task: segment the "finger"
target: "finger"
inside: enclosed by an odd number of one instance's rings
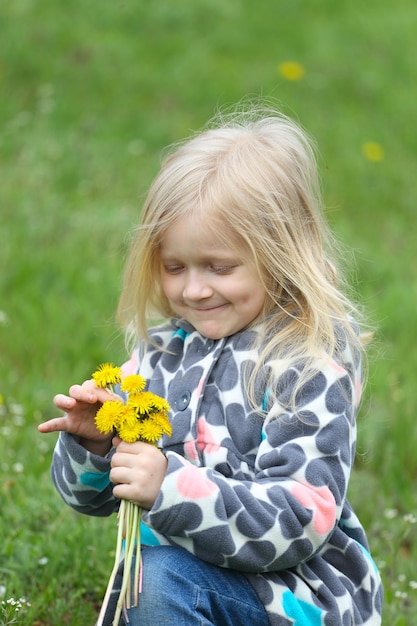
[[[145,489],[137,481],[127,482],[122,481],[122,482],[115,484],[113,488],[113,494],[116,498],[128,500],[148,510],[151,509],[155,501],[158,491],[154,494],[147,494]]]
[[[56,407],[64,411],[71,410],[69,409],[75,408],[74,407],[76,403],[74,399],[63,394],[57,394],[53,399],[53,401]]]
[[[143,450],[143,446],[148,445],[143,442],[139,441],[129,443],[115,436],[114,440],[118,440],[118,443],[114,443],[115,447],[117,447],[117,452],[129,454],[138,454]]]
[[[111,465],[113,468],[117,467],[132,468],[137,465],[137,460],[138,454],[125,453],[117,451],[111,458]]]
[[[103,403],[110,400],[114,400],[115,396],[110,393],[107,389],[97,388],[92,380],[89,380],[80,385],[77,384],[72,386],[69,391],[71,397],[76,399],[76,400],[92,404],[94,404],[98,402]]]
[[[63,417],[54,418],[38,425],[38,431],[42,433],[48,433],[60,431],[67,431],[67,420],[65,416],[61,416]]]
[[[137,503],[139,505],[141,505],[141,502],[139,502],[138,497],[137,490],[131,485],[127,483],[121,483],[115,485],[113,489],[113,495],[117,498],[126,500]]]
[[[84,402],[92,404],[96,403],[98,400],[97,396],[96,389],[88,387],[84,387],[80,385],[76,384],[71,386],[69,390],[70,397],[78,401]]]
[[[110,480],[114,485],[125,484],[130,484],[131,482],[130,478],[131,478],[129,470],[125,467],[112,467],[109,476]]]

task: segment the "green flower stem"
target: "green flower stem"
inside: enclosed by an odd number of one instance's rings
[[[104,617],[106,612],[109,600],[119,566],[121,557],[123,540],[123,535],[126,516],[126,501],[122,500],[120,505],[119,514],[118,532],[117,537],[116,550],[113,568],[111,574],[106,591],[96,626],[102,626]]]
[[[125,554],[123,578],[122,586],[119,597],[113,622],[113,626],[118,626],[126,595],[131,576],[131,569],[135,545],[135,541],[137,533],[137,527],[139,523],[139,519],[140,507],[130,502],[126,502],[126,505],[128,512],[126,523],[125,548]]]
[[[124,379],[126,385],[123,390],[132,394],[134,401],[132,405],[126,407],[132,412],[136,421],[133,426],[127,422],[126,415],[112,412],[107,413],[104,409],[109,407],[109,403],[105,401],[97,413],[95,422],[98,429],[101,433],[117,432],[118,436],[128,442],[139,441],[155,444],[163,434],[171,435],[171,426],[168,421],[169,406],[166,401],[147,391],[143,391],[146,381],[140,375],[131,375]],[[124,607],[131,608],[133,595],[133,606],[137,606],[139,601],[140,571],[140,552],[141,542],[140,525],[142,510],[140,506],[125,500],[121,501],[119,515],[119,523],[115,561],[97,624],[96,626],[102,625],[120,562],[124,537],[125,543],[122,585],[118,600],[113,622],[113,626],[118,626],[121,613]],[[123,378],[121,369],[109,364],[104,364],[93,374],[93,378],[99,387],[105,387],[116,400],[114,384],[120,382]],[[135,563],[133,575],[133,591],[132,587],[132,565],[135,546],[137,547],[137,557]],[[138,401],[142,397],[142,403]]]
[[[141,558],[140,554],[141,548],[141,514],[142,512],[140,508],[138,511],[138,520],[136,532],[136,544],[137,548],[136,553],[135,567],[134,576],[134,606],[138,606],[139,600],[138,596],[139,594],[139,584],[140,568]]]

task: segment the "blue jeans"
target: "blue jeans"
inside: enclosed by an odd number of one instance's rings
[[[139,597],[139,606],[127,610],[128,626],[161,626],[165,624],[180,626],[269,626],[267,614],[256,593],[246,578],[242,573],[217,567],[201,560],[180,547],[164,546],[142,549],[142,569],[143,574],[142,591]]]

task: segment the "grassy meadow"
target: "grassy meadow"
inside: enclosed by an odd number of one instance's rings
[[[384,626],[417,626],[417,456],[416,343],[417,313],[416,124],[417,78],[416,50],[417,6],[414,0],[353,2],[349,0],[188,0],[145,2],[131,0],[97,1],[14,0],[0,5],[0,603],[0,626],[14,623],[26,626],[92,626],[110,573],[116,533],[116,519],[85,518],[66,508],[50,483],[49,466],[56,435],[38,435],[36,424],[55,415],[52,396],[87,378],[102,360],[123,361],[125,354],[123,338],[114,320],[128,235],[138,218],[143,196],[158,167],[162,148],[200,128],[219,106],[230,105],[248,96],[272,98],[310,132],[318,142],[327,216],[341,241],[352,254],[351,280],[377,331],[371,352],[369,382],[359,418],[359,447],[349,495],[367,529],[374,556],[381,569],[386,589]]]

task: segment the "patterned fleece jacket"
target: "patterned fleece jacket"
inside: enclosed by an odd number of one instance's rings
[[[274,401],[268,399],[268,391],[259,385],[259,402],[264,411],[253,411],[245,393],[244,378],[258,357],[258,351],[252,347],[255,330],[245,330],[233,336],[214,341],[202,336],[186,322],[176,320],[154,329],[150,335],[161,349],[149,344],[139,346],[125,372],[137,371],[149,381],[149,390],[167,399],[172,409],[173,436],[163,439],[161,445],[168,460],[168,468],[158,497],[151,510],[143,512],[142,543],[151,545],[170,544],[181,546],[203,560],[221,567],[235,569],[245,573],[265,607],[271,626],[378,626],[381,622],[382,589],[379,575],[370,555],[364,530],[346,498],[347,487],[355,453],[355,418],[361,393],[361,367],[359,354],[353,354],[344,336],[340,334],[338,356],[324,364],[311,380],[297,391],[295,409],[289,409],[289,401],[300,374],[296,366],[286,370],[278,380]],[[53,457],[52,474],[55,485],[66,503],[81,513],[100,516],[109,515],[119,507],[109,479],[110,459],[90,454],[70,435],[61,432]]]

